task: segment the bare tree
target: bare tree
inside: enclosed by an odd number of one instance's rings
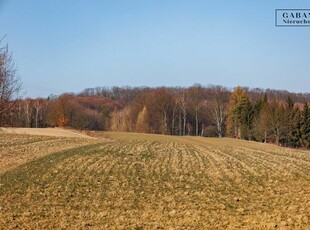
[[[160,88],[156,90],[155,90],[152,96],[155,100],[153,103],[155,109],[160,112],[161,116],[161,122],[160,129],[162,134],[167,134],[168,132],[168,127],[169,113],[171,109],[173,102],[173,98],[170,92],[165,88]]]
[[[20,79],[17,75],[16,67],[12,58],[12,54],[8,51],[8,46],[0,48],[0,125],[7,125],[10,120],[11,112],[10,114],[11,109],[15,104],[15,102],[21,89],[21,84]]]
[[[63,127],[67,127],[70,123],[74,111],[73,100],[71,99],[75,98],[70,94],[63,94],[60,96],[55,100],[51,102],[47,116],[47,121],[48,125],[53,126]]]
[[[34,105],[33,105],[35,113],[35,127],[37,128],[41,125],[39,124],[42,120],[43,115],[43,111],[44,103],[45,105],[44,99],[40,98],[38,98],[34,100]]]
[[[184,90],[182,93],[181,91],[177,100],[182,114],[183,124],[183,135],[186,135],[186,127],[187,117],[188,103],[188,99],[187,92]]]
[[[26,127],[31,127],[32,110],[32,99],[28,98],[27,97],[24,101],[24,107],[25,119],[25,123]]]
[[[212,90],[211,109],[211,114],[214,125],[215,123],[216,128],[216,132],[219,138],[223,137],[224,132],[225,120],[226,115],[225,112],[225,94],[227,94],[227,90],[224,88],[220,86],[216,86],[212,88]]]
[[[201,111],[203,103],[203,89],[201,85],[197,84],[196,84],[188,89],[190,105],[192,109],[193,112],[194,110],[195,124],[195,135],[198,136],[199,134],[199,122],[201,114]]]
[[[269,106],[269,119],[271,122],[271,127],[273,130],[275,138],[275,143],[278,145],[280,145],[281,138],[284,136],[285,130],[287,126],[287,123],[285,107],[281,101],[277,100],[272,100]]]

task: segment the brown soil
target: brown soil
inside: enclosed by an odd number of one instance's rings
[[[116,141],[91,143],[75,149],[48,155],[0,174],[0,222],[4,229],[18,228],[27,229],[309,229],[310,223],[310,155],[308,151],[287,149],[274,146],[229,139],[188,138],[106,132],[101,135]],[[4,136],[6,145],[13,145],[12,150],[22,148],[28,155],[38,144],[27,144],[27,136]],[[44,146],[48,146],[49,140],[45,140]],[[65,145],[66,141],[58,144]]]

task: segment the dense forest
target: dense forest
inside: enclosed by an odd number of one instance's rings
[[[76,94],[68,92],[58,96],[51,96],[47,98],[21,98],[17,96],[21,86],[12,57],[6,46],[5,47],[0,49],[0,126],[23,127],[69,127],[84,130],[106,130],[151,133],[173,135],[184,135],[218,137],[231,137],[262,142],[269,142],[284,146],[310,148],[310,112],[309,107],[310,93],[292,93],[284,90],[252,89],[241,87],[230,89],[220,86],[204,86],[197,84],[190,87],[116,87],[108,88],[104,87],[90,88]]]

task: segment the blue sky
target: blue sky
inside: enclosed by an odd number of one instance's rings
[[[294,0],[254,1],[228,1],[171,0],[167,1],[153,0],[104,1],[56,0],[43,1],[35,0],[0,0],[0,37],[7,33],[5,40],[12,52],[24,85],[25,96],[36,97],[45,97],[52,93],[57,94],[65,92],[78,92],[86,88],[100,86],[189,86],[197,82],[203,85],[216,84],[229,87],[242,86],[281,89],[297,92],[309,92],[310,80],[309,48],[310,28],[283,28],[275,27],[275,9],[284,8],[310,8],[310,2]]]

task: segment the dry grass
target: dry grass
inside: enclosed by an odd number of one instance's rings
[[[275,229],[310,229],[310,152],[281,148],[275,146],[228,139],[216,139],[146,135],[140,134],[103,132],[97,134],[116,141],[88,143],[84,146],[47,155],[30,161],[13,169],[8,170],[0,175],[0,223],[3,229],[17,228],[34,229],[82,229],[86,228],[95,229]],[[15,140],[10,142],[11,137],[0,136],[4,139],[17,149],[24,145],[28,141],[26,136],[14,136]],[[35,145],[24,151],[31,152]],[[29,143],[33,137],[29,136]]]
[[[60,128],[0,128],[0,133],[22,134],[34,135],[47,136],[59,137],[76,138],[91,138],[90,136],[86,135],[83,133],[76,130]]]
[[[92,143],[97,143],[99,140],[85,138],[85,139],[80,138],[60,137],[54,137],[31,135],[21,135],[6,133],[0,133],[0,173],[11,169],[16,167],[29,161],[49,154],[68,149],[74,148],[79,146],[88,145]]]

